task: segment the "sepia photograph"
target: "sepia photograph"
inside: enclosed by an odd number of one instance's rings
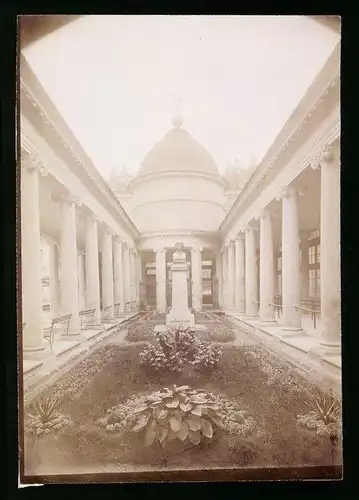
[[[328,15],[56,15],[18,15],[17,82],[18,288],[19,484],[206,481],[343,480],[342,436],[341,203],[341,17]]]

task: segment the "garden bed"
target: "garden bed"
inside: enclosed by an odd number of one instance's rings
[[[236,336],[232,327],[226,322],[212,314],[208,313],[195,313],[195,323],[204,325],[207,328],[203,331],[197,332],[197,336],[201,337],[206,340],[213,342],[232,342],[236,340]],[[160,315],[156,313],[155,315],[151,314],[146,315],[130,325],[127,330],[125,340],[131,342],[141,342],[145,341],[152,342],[155,340],[154,329],[155,325],[161,323],[165,324],[165,315]]]
[[[315,388],[306,382],[297,371],[275,356],[270,354],[258,346],[235,347],[223,345],[223,354],[216,369],[210,373],[200,373],[194,370],[184,370],[181,374],[150,373],[141,366],[139,353],[144,347],[139,345],[127,346],[110,344],[101,348],[58,380],[46,393],[60,397],[59,412],[71,421],[71,425],[66,426],[55,435],[50,432],[35,438],[31,435],[25,437],[25,468],[27,474],[65,473],[75,469],[98,468],[99,473],[105,466],[112,465],[120,468],[127,465],[145,468],[149,466],[186,468],[197,467],[253,467],[330,466],[340,463],[340,444],[327,435],[319,435],[314,424],[309,426],[301,425],[298,416],[310,413],[305,403],[312,398]],[[152,446],[144,449],[141,435],[111,433],[98,423],[111,407],[124,403],[131,398],[172,386],[187,384],[194,389],[204,389],[214,395],[227,398],[242,409],[251,423],[244,434],[232,434],[216,430],[212,440],[205,440],[196,446],[174,441],[164,453],[162,447]],[[25,417],[30,408],[25,408]]]

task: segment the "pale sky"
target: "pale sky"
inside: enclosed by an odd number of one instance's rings
[[[323,65],[339,40],[339,35],[305,16],[94,16],[82,17],[24,50],[24,55],[60,112],[102,175],[107,178],[112,169],[121,169],[125,163],[129,171],[134,174],[146,154],[170,129],[175,107],[174,93],[183,96],[182,110],[183,127],[211,153],[220,171],[225,171],[228,161],[238,157],[242,164],[248,164],[252,158],[261,159]]]

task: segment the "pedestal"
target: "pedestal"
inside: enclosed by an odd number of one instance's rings
[[[177,250],[173,256],[173,261],[171,265],[172,277],[172,307],[166,317],[166,325],[176,327],[181,326],[186,327],[190,327],[194,326],[194,316],[190,311],[188,305],[187,278],[188,268],[186,261],[186,254],[182,251],[183,245],[179,243],[175,245]]]

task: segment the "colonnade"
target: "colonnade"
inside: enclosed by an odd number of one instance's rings
[[[101,320],[100,285],[100,263],[102,267],[102,308],[109,308],[114,314],[114,304],[118,305],[120,312],[124,312],[126,303],[139,305],[139,280],[140,258],[135,248],[124,241],[100,220],[88,207],[84,207],[75,197],[69,195],[52,195],[52,200],[60,205],[61,225],[59,233],[59,241],[49,237],[49,259],[48,264],[50,289],[51,311],[52,316],[71,313],[69,328],[69,335],[79,335],[81,330],[79,313],[83,309],[95,309],[95,323],[100,324]],[[21,278],[23,337],[23,348],[28,351],[44,350],[43,333],[42,288],[42,278],[40,254],[40,241],[41,237],[39,199],[39,174],[47,175],[30,157],[25,157],[21,162]],[[79,206],[85,219],[84,249],[79,252],[77,241],[77,229],[76,225],[77,211]],[[102,253],[102,263],[99,262],[99,253]]]
[[[273,227],[273,214],[267,206],[222,247],[219,257],[219,265],[222,269],[220,284],[221,307],[238,312],[245,316],[258,316],[261,323],[275,323],[275,270]],[[322,349],[332,352],[340,347],[341,317],[340,238],[340,160],[338,151],[334,148],[326,149],[316,157],[311,164],[312,169],[321,167],[320,238],[321,255],[320,264],[321,281],[320,294],[321,316],[320,345]],[[308,288],[308,275],[303,278],[302,273],[307,270],[308,242],[301,235],[298,208],[299,197],[305,195],[306,189],[291,183],[277,194],[276,199],[281,202],[282,225],[281,230],[282,262],[282,296],[280,325],[283,331],[301,330],[301,301],[304,287]],[[259,277],[256,262],[256,234],[259,230]]]

